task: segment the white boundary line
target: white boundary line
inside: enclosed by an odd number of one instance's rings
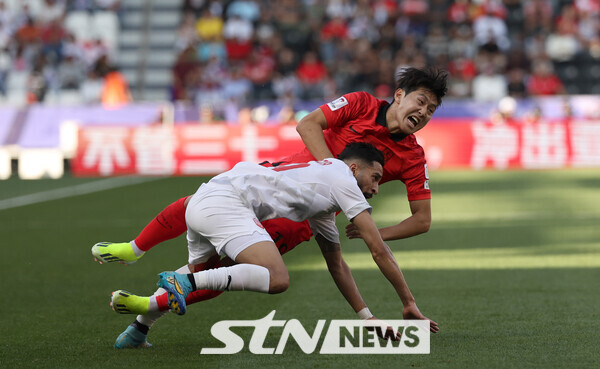
[[[0,200],[0,211],[49,201],[93,193],[111,189],[153,181],[164,178],[158,177],[116,177],[67,187],[34,193],[2,200]]]

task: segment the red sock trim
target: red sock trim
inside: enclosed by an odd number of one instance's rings
[[[161,311],[165,311],[169,310],[168,299],[168,295],[169,294],[165,293],[164,294],[156,296],[156,300],[158,307],[159,310]]]
[[[225,291],[205,290],[198,290],[189,294],[186,299],[186,304],[188,305],[203,301],[205,301],[216,297],[222,294]]]

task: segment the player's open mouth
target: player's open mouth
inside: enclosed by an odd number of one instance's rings
[[[416,128],[419,123],[419,120],[414,116],[409,116],[408,119],[413,125],[413,128]]]

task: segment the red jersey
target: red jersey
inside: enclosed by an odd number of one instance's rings
[[[424,149],[418,144],[415,135],[391,134],[386,125],[386,112],[390,105],[387,101],[378,99],[366,92],[355,92],[344,95],[338,99],[320,107],[326,118],[328,127],[324,132],[325,139],[328,147],[335,156],[339,155],[348,143],[360,141],[367,142],[373,145],[383,152],[385,157],[385,162],[381,184],[393,180],[400,180],[405,184],[409,201],[431,199]],[[311,153],[306,148],[300,152],[284,158],[284,162],[307,162],[315,159]]]

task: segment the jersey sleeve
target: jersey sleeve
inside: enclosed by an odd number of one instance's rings
[[[358,186],[355,178],[350,174],[341,174],[331,190],[333,199],[339,206],[342,211],[350,221],[364,210],[368,210],[369,212],[373,209],[369,204]]]
[[[361,109],[366,105],[366,93],[362,92],[353,92],[342,96],[337,99],[325,104],[321,105],[320,108],[324,114],[329,128],[339,127],[344,126],[355,118],[361,113]]]
[[[327,240],[334,243],[340,243],[339,237],[339,233],[335,221],[335,214],[331,213],[320,217],[314,217],[308,220],[312,231],[314,235],[320,234]]]
[[[407,193],[407,197],[409,201],[425,200],[431,199],[431,192],[429,186],[429,179],[425,177],[424,173],[427,171],[422,169],[420,174],[409,179],[405,183]],[[423,165],[426,166],[426,164]]]
[[[429,185],[429,175],[424,153],[422,148],[419,146],[413,150],[412,157],[408,161],[412,164],[405,168],[405,172],[403,173],[404,181],[406,187],[408,200],[413,201],[431,199],[431,193]]]

